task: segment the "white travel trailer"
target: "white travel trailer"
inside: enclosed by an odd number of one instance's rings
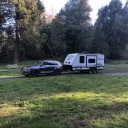
[[[103,70],[104,68],[104,55],[102,54],[93,54],[77,53],[71,53],[73,54],[68,54],[64,61],[63,68],[63,70],[78,71],[82,72],[80,73],[85,72],[87,72],[91,74],[92,73],[94,74],[98,72],[96,71]]]

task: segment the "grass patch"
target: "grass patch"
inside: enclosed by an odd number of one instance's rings
[[[123,60],[121,61],[114,61],[106,62],[105,65],[105,69],[114,69],[123,68],[127,68],[128,66],[128,61],[127,60]]]
[[[121,127],[126,128],[128,125],[128,80],[127,78],[128,74],[120,74],[92,74],[94,75],[86,74],[65,74],[57,76],[43,76],[35,78],[31,78],[19,80],[5,81],[0,82],[0,117],[1,121],[0,123],[0,127],[5,128],[11,127],[20,128],[81,128],[85,128],[85,127],[89,128],[93,127],[98,128],[117,128]]]
[[[18,67],[16,68],[9,68],[5,67],[8,65],[6,64],[0,64],[0,78],[13,77],[22,76],[20,70],[21,72],[21,67],[27,65],[31,65],[35,63],[37,61],[22,61],[24,62],[19,62]]]
[[[128,124],[128,84],[127,73],[113,74],[78,74],[73,74],[64,74],[57,76],[46,76],[44,75],[39,77],[33,78],[32,77],[25,79],[14,80],[8,81],[1,81],[0,84],[0,128],[7,128],[11,127],[16,128],[86,128],[127,128]],[[22,66],[26,65],[30,65],[34,63],[34,61],[30,61],[26,62],[20,62],[18,68],[12,69],[6,68],[6,65],[0,65],[0,78],[8,77],[21,76],[20,70]],[[127,61],[112,61],[105,64],[105,69],[110,69],[123,68],[127,67]]]

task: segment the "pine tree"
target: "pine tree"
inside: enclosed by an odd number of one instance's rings
[[[84,45],[86,45],[89,37],[88,36],[89,31],[90,31],[89,27],[91,27],[91,20],[90,15],[89,15],[92,9],[91,8],[89,5],[88,0],[69,0],[63,9],[62,8],[60,12],[57,16],[57,19],[62,25],[64,36],[65,37],[64,40],[66,43],[67,47],[67,51],[68,53],[75,52],[80,52],[86,49],[83,48],[85,48]],[[86,39],[84,41],[84,43],[82,39]],[[85,32],[86,30],[86,34]]]
[[[101,8],[98,13],[98,18],[95,25],[98,26],[96,25],[100,26],[100,30],[103,34],[104,32],[105,37],[103,38],[105,38],[103,42],[106,43],[109,47],[109,58],[113,59],[117,59],[123,57],[123,53],[126,43],[125,41],[126,37],[122,38],[125,34],[124,29],[124,25],[122,21],[123,17],[123,8],[122,4],[120,0],[113,0],[108,4],[110,5],[107,5]],[[98,34],[98,37],[95,37],[95,39],[100,38],[101,35],[102,37],[102,34]]]
[[[121,37],[123,41],[125,46],[124,45],[125,49],[124,54],[125,58],[128,58],[128,48],[127,50],[128,42],[128,37],[127,39],[128,31],[128,21],[127,23],[128,19],[128,0],[127,0],[125,4],[123,9],[123,13],[122,26],[123,32],[122,37]]]
[[[41,19],[40,21],[41,15],[44,11],[44,8],[40,1],[41,0],[4,0],[3,3],[3,7],[5,11],[5,15],[4,16],[6,20],[6,24],[5,26],[7,31],[6,32],[7,36],[10,37],[12,37],[13,41],[14,51],[14,58],[13,62],[14,64],[18,64],[19,54],[19,50],[21,46],[22,43],[26,41],[26,43],[28,43],[28,37],[32,37],[36,35],[35,34],[39,36],[37,33],[37,29],[40,24],[41,26]],[[31,41],[29,39],[29,41],[30,43]],[[7,39],[11,40],[9,38]],[[33,40],[32,38],[30,39],[32,40]],[[30,36],[31,34],[32,36]]]

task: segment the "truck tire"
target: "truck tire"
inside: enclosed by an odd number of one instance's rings
[[[46,74],[49,76],[52,74],[50,73]]]
[[[37,70],[33,70],[32,72],[32,76],[35,77],[37,77],[39,73],[38,72]]]
[[[31,75],[28,74],[26,75],[25,76],[25,77],[29,77]]]
[[[61,72],[60,69],[55,69],[53,73],[55,75],[60,75]]]

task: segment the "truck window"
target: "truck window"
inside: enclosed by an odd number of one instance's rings
[[[84,63],[84,56],[80,56],[80,63]]]
[[[88,63],[95,63],[95,59],[88,59]]]
[[[48,65],[48,63],[46,62],[44,62],[43,65]]]

